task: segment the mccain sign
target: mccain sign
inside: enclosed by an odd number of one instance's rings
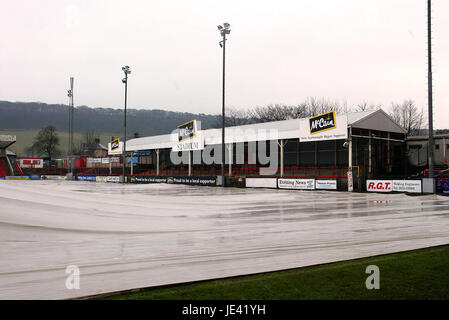
[[[172,152],[186,151],[199,150],[204,150],[204,138],[202,132],[198,127],[200,127],[200,123],[197,124],[197,120],[192,120],[177,127],[177,137],[173,144]]]
[[[317,141],[329,140],[344,139],[348,138],[347,129],[347,115],[336,115],[334,110],[323,114],[300,120],[300,142]]]
[[[335,110],[330,112],[326,113],[316,116],[309,118],[309,124],[310,134],[314,134],[328,130],[336,128]]]

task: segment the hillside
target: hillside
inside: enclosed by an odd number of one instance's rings
[[[13,130],[38,130],[46,126],[51,125],[55,126],[59,131],[68,131],[68,105],[51,105],[43,103],[34,102],[30,103],[0,101],[0,131]],[[169,133],[179,125],[192,119],[201,120],[202,128],[209,128],[213,126],[217,123],[217,116],[213,115],[186,113],[161,110],[157,109],[153,110],[147,110],[127,109],[127,119],[128,131],[130,135],[135,132],[139,132],[141,136],[164,134]],[[75,108],[75,132],[83,132],[87,130],[94,130],[98,133],[109,132],[113,132],[118,133],[123,132],[123,110],[107,108],[93,108],[85,106],[80,106]]]
[[[8,149],[16,153],[19,157],[38,156],[32,153],[29,147],[32,145],[35,137],[38,133],[39,130],[6,130],[4,131],[0,130],[0,135],[5,134],[16,135],[17,139],[16,143],[9,147]],[[61,131],[63,132],[58,132],[58,136],[60,140],[59,148],[64,155],[68,151],[69,136],[68,132]],[[100,140],[103,145],[107,146],[107,143],[111,140],[111,136],[118,135],[114,133],[98,133],[97,136]],[[78,146],[84,137],[82,133],[75,133],[74,138],[74,142],[75,146]]]
[[[53,125],[57,128],[60,139],[60,148],[64,153],[68,148],[68,106],[31,102],[33,103],[0,101],[0,134],[8,134],[17,135],[17,141],[10,149],[20,156],[27,156],[27,148],[31,146],[34,138],[40,129],[49,125]],[[132,137],[136,131],[142,136],[165,134],[169,133],[179,125],[193,119],[200,120],[203,128],[210,128],[218,123],[217,116],[213,115],[186,113],[161,110],[145,110],[127,109],[127,126],[128,137]],[[112,135],[119,136],[123,135],[123,110],[107,108],[93,108],[85,106],[75,107],[75,144],[81,141],[84,133],[88,130],[98,136],[103,144],[107,145]]]

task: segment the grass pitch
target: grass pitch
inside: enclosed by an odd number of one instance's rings
[[[101,299],[116,299],[180,300],[184,299],[193,300],[201,299],[212,300],[266,299],[279,300],[318,299],[449,299],[449,245],[347,261],[275,272],[216,280],[138,290],[134,292],[112,295]],[[380,290],[366,290],[365,281],[368,276],[365,272],[367,265],[377,265],[380,270]]]

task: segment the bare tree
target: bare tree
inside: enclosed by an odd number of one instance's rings
[[[273,105],[268,105],[264,107],[256,107],[248,112],[248,116],[251,120],[251,122],[264,122],[284,120],[292,118],[293,112],[294,107],[282,104],[277,104]]]
[[[346,106],[342,107],[338,101],[334,101],[322,98],[320,99],[314,97],[310,97],[303,102],[296,105],[276,104],[272,104],[265,106],[257,106],[247,111],[231,108],[227,109],[225,121],[225,126],[234,126],[255,123],[259,123],[292,119],[304,118],[328,112],[333,110],[340,113],[346,110]],[[221,127],[221,116],[217,116],[217,123],[215,127]]]
[[[248,112],[240,109],[230,108],[229,107],[226,111],[225,120],[225,127],[242,125],[252,123]],[[216,123],[214,127],[218,128],[222,126],[222,116],[218,114],[217,118]]]
[[[60,154],[61,153],[58,147],[59,143],[59,139],[56,128],[53,126],[47,126],[39,131],[35,138],[34,142],[32,146],[32,150],[36,151],[36,153],[40,155],[44,155],[51,159],[51,158]]]
[[[369,104],[367,101],[363,101],[363,102],[358,103],[354,109],[354,111],[366,111],[370,110],[379,109],[381,108],[381,104],[376,104],[378,105],[373,104]]]
[[[83,136],[83,143],[88,144],[92,144],[96,142],[96,139],[99,139],[99,137],[97,133],[93,130],[88,129],[84,131]]]
[[[390,114],[394,121],[400,125],[406,130],[408,135],[414,135],[419,134],[420,129],[424,128],[424,115],[423,110],[418,110],[413,101],[409,99],[410,100],[405,100],[402,104],[394,103],[392,105],[392,111]]]

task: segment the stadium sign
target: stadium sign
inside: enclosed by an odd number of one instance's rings
[[[186,151],[199,150],[204,150],[204,138],[202,132],[198,129],[197,120],[192,120],[177,127],[177,137],[172,148],[172,152]]]
[[[120,145],[120,139],[119,138],[112,141],[111,142],[111,151],[115,151],[115,150],[119,149]]]
[[[348,135],[347,132],[347,123],[348,123],[346,115],[336,115],[334,110],[323,114],[300,120],[300,142],[319,141],[327,140],[346,139]]]
[[[191,139],[191,138],[195,137],[197,131],[196,124],[196,120],[192,120],[177,127],[178,129],[178,141],[180,142],[184,140]]]
[[[123,142],[120,141],[120,139],[116,139],[108,143],[108,155],[117,155],[122,154],[123,148]]]
[[[316,116],[309,118],[309,120],[310,134],[314,134],[320,132],[336,128],[336,120],[335,111],[331,111],[331,112],[326,113]]]

